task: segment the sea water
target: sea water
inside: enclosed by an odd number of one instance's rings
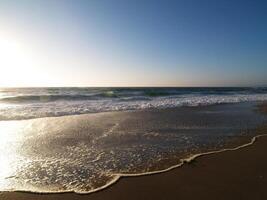
[[[267,100],[267,88],[258,88],[19,88],[21,89],[13,88],[0,89],[0,120],[13,120],[28,119],[46,117],[71,115],[111,111],[130,110],[140,110],[150,108],[163,108],[183,106],[191,106],[208,105],[226,103],[231,103],[253,101],[260,101]]]

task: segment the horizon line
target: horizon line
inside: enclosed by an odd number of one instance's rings
[[[7,86],[1,87],[0,85],[0,89],[11,88],[17,89],[30,88],[262,88],[267,87],[267,86],[262,85],[260,86],[17,86],[19,87],[11,86]]]

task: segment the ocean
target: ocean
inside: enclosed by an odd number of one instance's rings
[[[267,100],[267,88],[260,87],[258,88],[24,88],[18,89],[16,88],[0,89],[0,120],[12,120],[29,119],[47,117],[72,115],[113,111],[132,110],[141,110],[151,108],[169,108],[183,106],[194,106],[242,102]]]
[[[267,100],[267,88],[19,88],[1,88],[0,96],[0,191],[25,191],[51,193],[66,192],[88,193],[102,189],[116,182],[121,176],[136,176],[145,174],[158,173],[183,164],[183,160],[197,154],[223,149],[228,145],[240,138],[247,138],[255,136],[253,130],[266,122],[266,116],[257,110],[257,104]]]

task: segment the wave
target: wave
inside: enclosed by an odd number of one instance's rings
[[[27,95],[21,96],[7,97],[0,99],[1,102],[16,103],[38,102],[49,102],[62,100],[67,101],[72,101],[91,100],[96,100],[104,97],[109,98],[116,98],[117,96],[117,95],[111,92],[105,92],[105,93],[90,95]]]
[[[119,98],[115,97],[92,99],[95,97],[73,96],[67,96],[77,101],[57,101],[54,99],[62,99],[66,100],[66,96],[53,96],[54,101],[50,100],[45,103],[41,101],[32,103],[18,104],[7,104],[0,105],[0,120],[17,120],[37,118],[47,117],[51,117],[82,114],[114,111],[137,110],[141,110],[155,108],[159,109],[166,108],[171,108],[183,106],[196,106],[211,105],[227,103],[252,102],[257,101],[267,101],[267,94],[243,95],[237,94],[239,95],[189,95],[154,97],[155,98],[138,96]],[[15,97],[21,99],[25,98],[26,103],[28,97]],[[30,99],[38,98],[30,96]],[[13,99],[9,101],[15,100]]]
[[[205,95],[221,95],[219,96],[227,95],[231,96],[238,95],[267,94],[267,88],[52,88],[46,88],[36,89],[27,88],[25,89],[8,89],[0,91],[0,102],[9,103],[38,103],[42,102],[65,101],[104,100],[107,99],[118,99],[123,101],[127,100],[148,100],[159,97],[178,97],[186,95],[202,96]]]

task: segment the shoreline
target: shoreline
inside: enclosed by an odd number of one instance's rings
[[[166,169],[136,174],[114,174],[119,176],[108,184],[102,187],[92,191],[84,193],[76,193],[73,191],[69,191],[48,193],[42,192],[38,193],[29,191],[8,191],[0,192],[0,199],[18,199],[16,200],[23,199],[46,199],[48,200],[57,199],[64,196],[64,198],[67,197],[67,199],[102,199],[101,195],[102,196],[106,193],[114,193],[113,188],[121,187],[121,185],[126,183],[120,183],[127,181],[131,186],[131,179],[141,179],[137,182],[140,182],[147,177],[163,176],[167,173],[174,173],[179,170],[183,171],[184,169],[195,165],[195,163],[204,160],[209,160],[210,157],[217,156],[223,154],[228,154],[233,152],[244,151],[252,147],[256,148],[258,142],[267,141],[266,137],[267,135],[267,127],[264,126],[259,132],[265,132],[262,134],[256,134],[251,138],[251,136],[246,136],[246,138],[250,138],[248,142],[244,144],[234,147],[221,149],[213,151],[195,154],[185,159],[181,159],[181,163],[172,166]],[[265,105],[260,107],[264,113],[267,106],[266,107],[266,103]],[[111,199],[106,196],[102,198],[104,199]],[[123,185],[121,189],[123,191]],[[133,197],[129,199],[134,199]]]
[[[190,164],[196,160],[204,156],[207,156],[220,153],[231,151],[235,151],[255,144],[255,143],[258,139],[263,137],[267,137],[267,132],[266,134],[262,134],[254,136],[250,139],[248,143],[245,143],[235,147],[230,148],[226,148],[217,150],[194,154],[191,156],[187,158],[181,159],[181,163],[171,166],[165,169],[159,170],[140,173],[126,174],[111,174],[118,176],[116,179],[108,184],[94,190],[87,192],[81,192],[69,191],[49,192],[40,192],[23,190],[23,191],[18,190],[10,191],[1,191],[0,194],[8,192],[6,193],[12,192],[19,193],[38,194],[45,195],[58,194],[62,194],[73,193],[79,195],[89,195],[98,192],[100,192],[110,187],[114,184],[115,184],[123,178],[138,177],[140,177],[154,175],[160,174],[174,170],[181,167],[186,164]]]
[[[24,191],[18,191],[0,192],[0,199],[10,200],[8,199],[17,200],[31,199],[50,200],[65,198],[66,200],[73,199],[81,200],[86,199],[90,199],[95,200],[99,199],[125,199],[120,197],[120,192],[124,194],[124,195],[129,195],[128,199],[135,199],[136,195],[133,193],[136,189],[142,187],[135,183],[137,182],[140,183],[145,181],[148,186],[151,184],[154,185],[158,185],[166,187],[162,183],[158,182],[154,183],[143,179],[150,179],[154,177],[158,177],[155,179],[160,179],[168,174],[172,174],[178,178],[181,176],[187,176],[189,173],[182,175],[184,171],[199,171],[199,167],[205,163],[204,167],[214,163],[210,160],[215,158],[220,159],[221,156],[225,157],[225,154],[229,155],[236,154],[240,154],[240,152],[248,152],[250,147],[256,149],[259,143],[264,143],[264,147],[267,143],[267,134],[259,135],[253,137],[250,142],[234,148],[230,149],[219,150],[218,152],[208,152],[201,155],[194,156],[194,158],[184,162],[181,166],[175,167],[164,172],[144,175],[124,176],[120,177],[116,182],[109,186],[100,190],[86,194],[70,192],[48,193],[36,193]],[[142,188],[142,192],[141,195],[147,196],[150,192],[145,190],[150,188]],[[229,160],[225,160],[224,164],[228,164],[231,162]],[[222,175],[218,174],[218,182],[221,177]],[[225,166],[216,166],[220,169]],[[176,194],[175,192],[172,195],[174,199]],[[124,191],[124,187],[126,187],[128,191]],[[231,198],[227,197],[227,199],[237,199],[235,198]],[[191,176],[185,178],[188,179],[193,177]],[[263,195],[267,197],[267,192]],[[155,199],[160,199],[153,195]],[[267,167],[267,158],[265,164]],[[265,170],[266,174],[267,179],[267,170]],[[241,198],[244,199],[252,199],[250,198]],[[264,175],[260,178],[264,179]],[[171,188],[176,185],[169,186]],[[254,157],[247,157],[248,159]],[[184,184],[187,185],[183,179]],[[109,195],[113,197],[109,198]],[[131,195],[135,195],[132,198]],[[117,198],[113,198],[114,195]],[[214,199],[212,198],[206,198],[209,199]],[[266,199],[264,198],[258,198],[261,199]],[[130,194],[125,194],[124,193],[128,193]],[[179,174],[177,177],[177,173]],[[159,191],[155,193],[159,193]]]

